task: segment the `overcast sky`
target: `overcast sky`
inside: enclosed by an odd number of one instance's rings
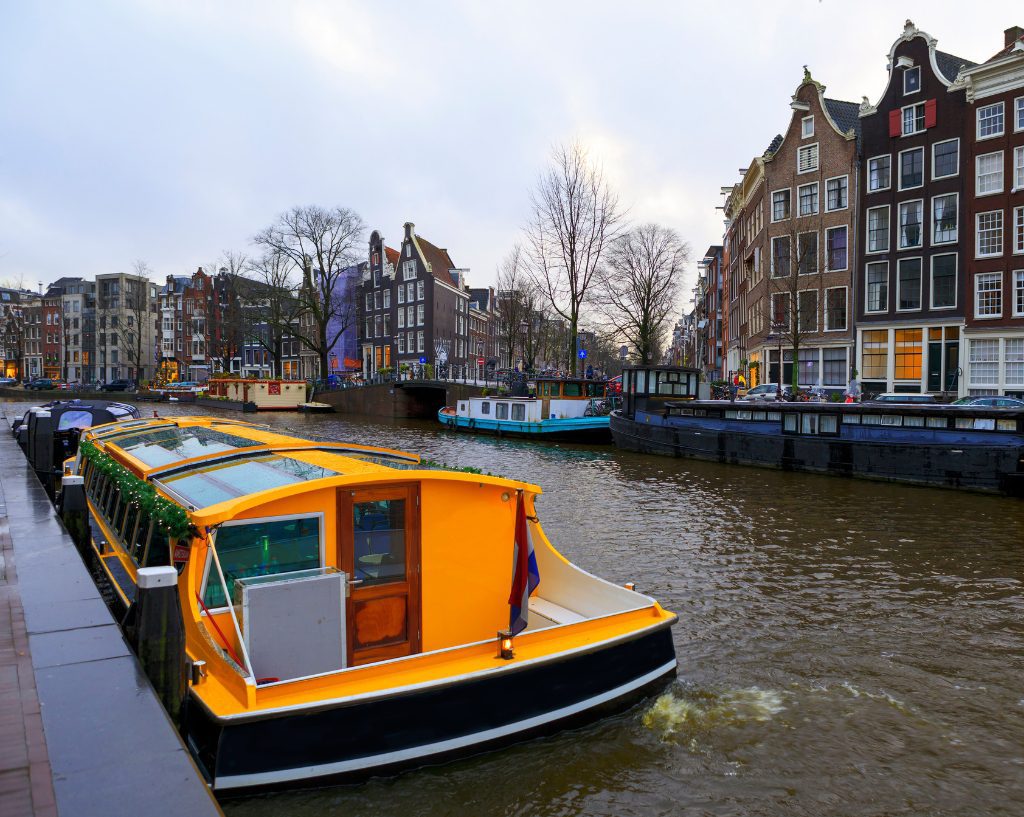
[[[158,281],[168,274],[188,274],[228,250],[247,250],[252,235],[293,204],[347,205],[396,245],[406,220],[470,271],[471,285],[494,283],[496,264],[518,238],[528,210],[529,194],[554,145],[580,139],[603,164],[635,221],[652,220],[678,230],[694,250],[688,287],[705,248],[722,238],[721,190],[789,122],[789,101],[807,63],[832,98],[877,101],[886,80],[886,57],[907,16],[939,41],[939,48],[978,62],[1000,49],[1005,27],[1024,23],[1024,4],[986,1],[967,14],[961,2],[859,2],[828,0],[756,2],[485,2],[189,2],[34,2],[0,0],[0,282],[37,286],[63,276],[129,271],[135,258],[148,261]]]

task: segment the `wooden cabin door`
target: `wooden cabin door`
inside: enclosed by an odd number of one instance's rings
[[[353,666],[419,652],[421,639],[420,612],[420,519],[417,487],[411,484],[358,490],[340,489],[338,499],[339,563],[352,582],[346,609],[348,633],[348,665]]]

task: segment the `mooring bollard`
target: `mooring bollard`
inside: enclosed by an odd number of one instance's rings
[[[126,634],[152,684],[174,723],[179,724],[186,688],[186,667],[185,644],[181,610],[177,587],[178,574],[173,566],[142,568],[138,570],[136,599],[128,613],[125,623]]]
[[[75,475],[66,475],[61,478],[61,491],[59,505],[59,514],[64,525],[79,551],[84,555],[88,551],[90,531],[88,516],[88,508],[84,482],[84,477]]]
[[[47,410],[35,412],[30,419],[28,456],[35,472],[52,502],[54,498],[55,487],[53,483],[53,445],[54,423],[51,412]]]

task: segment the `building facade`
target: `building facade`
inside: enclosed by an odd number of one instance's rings
[[[987,61],[963,72],[957,85],[964,89],[968,105],[962,137],[969,170],[963,226],[963,256],[965,260],[965,322],[961,393],[976,395],[997,394],[1024,397],[1024,30],[1015,25],[1004,32],[1004,48]]]
[[[53,283],[52,289],[61,291],[61,308],[63,316],[62,355],[62,376],[70,383],[93,383],[98,379],[95,366],[96,354],[96,283],[80,277],[64,277]]]
[[[956,394],[960,388],[961,340],[965,316],[963,243],[965,194],[970,177],[969,146],[963,144],[963,123],[968,110],[964,90],[953,86],[960,71],[974,64],[936,49],[936,40],[908,22],[902,35],[890,48],[887,86],[874,106],[865,99],[860,108],[862,146],[857,279],[857,366],[865,392],[899,391]]]
[[[122,273],[96,275],[96,379],[105,383],[117,379],[125,379],[139,383],[153,380],[158,368],[157,325],[157,285],[146,277]]]

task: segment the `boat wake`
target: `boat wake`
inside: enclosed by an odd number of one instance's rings
[[[673,692],[663,694],[643,713],[642,720],[644,727],[656,733],[665,741],[682,742],[722,727],[732,727],[767,722],[785,709],[782,693],[753,687],[719,692],[705,690],[683,697]]]

